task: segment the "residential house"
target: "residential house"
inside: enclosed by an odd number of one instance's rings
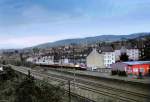
[[[120,59],[121,54],[126,53],[128,56],[129,60],[133,60],[134,61],[139,60],[139,54],[140,52],[138,48],[130,46],[131,45],[128,45],[124,46],[116,46],[114,51],[115,53],[115,57],[116,61],[119,61]]]
[[[135,48],[129,48],[131,49],[127,49],[127,55],[129,56],[129,60],[134,60],[135,61],[139,60],[139,49]]]
[[[104,59],[103,63],[104,61],[104,65],[106,68],[110,68],[110,66],[113,62],[114,64],[116,60],[115,59],[115,53],[112,47],[110,46],[105,46],[101,47],[99,51],[103,52],[101,53],[104,54]]]
[[[94,69],[101,68],[105,68],[104,63],[104,54],[100,53],[95,49],[97,48],[94,48],[92,52],[88,55],[86,59],[87,67],[88,67],[93,70]]]

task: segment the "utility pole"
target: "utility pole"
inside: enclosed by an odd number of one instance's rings
[[[73,48],[73,57],[74,69],[74,90],[75,88],[75,58],[74,47]]]
[[[31,78],[31,73],[29,69],[28,72],[28,77]]]
[[[71,102],[71,95],[70,84],[70,80],[68,80],[68,85],[69,91],[68,95],[69,97],[69,101],[67,102]]]
[[[59,53],[60,59],[60,63],[61,71],[62,73],[62,55],[63,55],[61,51]]]

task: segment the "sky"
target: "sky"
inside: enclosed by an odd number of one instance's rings
[[[141,32],[149,32],[150,22],[150,0],[0,0],[0,49],[15,48],[21,48],[28,47],[47,42],[51,42],[63,39],[73,38],[77,38],[102,35],[109,34],[121,35],[122,34],[129,34]]]

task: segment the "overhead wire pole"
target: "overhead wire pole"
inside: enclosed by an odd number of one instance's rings
[[[75,88],[75,55],[74,54],[75,54],[74,50],[74,46],[73,48],[73,58],[74,68],[74,90]]]
[[[68,92],[69,90],[68,94],[69,100],[68,102],[71,102],[71,93],[70,84],[70,80],[68,80]]]
[[[61,66],[61,74],[62,72],[62,54],[63,56],[62,52],[60,52],[60,56]]]

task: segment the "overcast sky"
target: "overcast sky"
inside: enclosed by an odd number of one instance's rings
[[[62,39],[71,38],[75,38],[91,36],[107,34],[128,34],[140,32],[149,32],[150,26],[150,0],[0,0],[0,48],[21,48],[35,45],[47,42],[51,42]]]

